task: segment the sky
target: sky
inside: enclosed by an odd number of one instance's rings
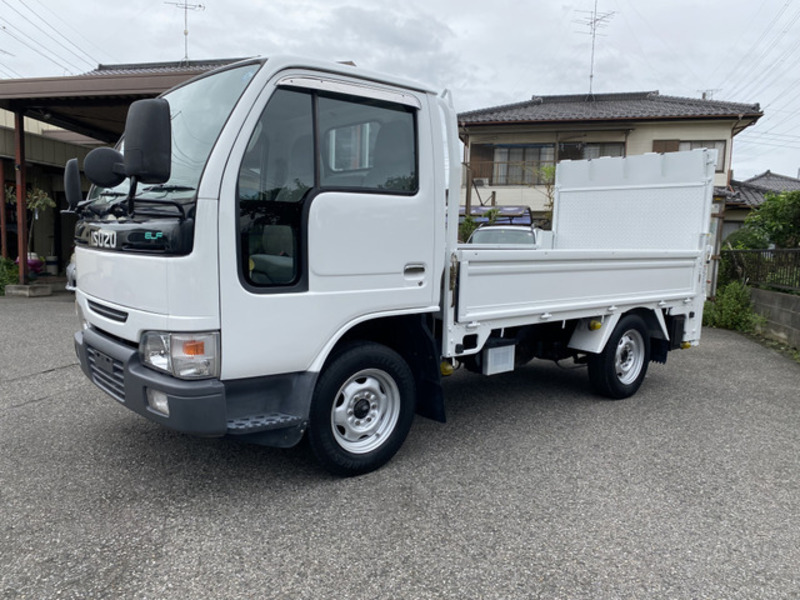
[[[699,98],[705,93],[713,99],[759,105],[765,114],[758,123],[736,137],[733,146],[734,178],[743,180],[766,171],[797,177],[800,161],[800,0],[490,0],[419,0],[352,2],[313,0],[200,0],[196,2],[152,0],[0,0],[0,78],[43,77],[85,73],[100,64],[181,61],[187,47],[189,60],[294,54],[311,57],[354,62],[359,66],[421,81],[436,89],[450,89],[458,112],[529,100],[533,96],[588,93],[592,60],[591,22],[596,14],[592,87],[594,93],[657,90],[663,95]],[[188,18],[188,36],[184,35],[184,18]]]

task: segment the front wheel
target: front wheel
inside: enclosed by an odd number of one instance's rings
[[[413,419],[415,403],[415,385],[412,372],[401,356],[389,348],[373,342],[359,342],[347,346],[334,357],[321,374],[316,386],[311,405],[308,437],[313,452],[321,465],[334,474],[348,476],[363,474],[379,468],[393,457],[405,440]]]
[[[599,354],[593,354],[588,356],[588,368],[591,385],[596,392],[612,399],[621,399],[629,397],[636,393],[644,380],[650,359],[650,338],[646,325],[640,316],[631,314],[624,317],[620,320],[605,347]]]

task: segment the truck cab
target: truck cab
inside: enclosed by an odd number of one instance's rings
[[[181,431],[208,436],[230,435],[278,446],[294,446],[308,427],[313,393],[324,365],[357,342],[379,344],[394,361],[404,363],[408,401],[372,401],[358,425],[346,416],[334,434],[353,464],[369,453],[361,440],[372,437],[372,424],[401,417],[410,424],[419,388],[439,403],[438,359],[425,369],[415,357],[437,353],[432,336],[432,314],[438,311],[445,260],[446,187],[444,129],[455,125],[452,107],[419,84],[372,75],[348,66],[278,57],[239,63],[193,80],[163,95],[160,118],[148,108],[138,116],[134,104],[121,146],[88,157],[84,169],[95,184],[86,200],[75,204],[81,218],[76,229],[77,303],[84,325],[74,340],[83,368],[95,383],[127,407],[152,420]],[[375,379],[354,384],[364,394],[386,397],[383,370],[371,368]],[[171,136],[162,152],[141,132],[165,130]],[[352,400],[351,413],[360,415],[365,404]]]

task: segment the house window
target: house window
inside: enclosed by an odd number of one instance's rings
[[[625,155],[625,144],[620,142],[616,143],[560,143],[559,147],[558,160],[576,160],[593,159],[601,157],[621,157]]]
[[[717,149],[717,160],[715,168],[717,172],[724,172],[726,143],[724,140],[710,141],[691,141],[669,140],[653,140],[653,151],[659,153],[682,151],[688,151],[696,149]]]
[[[725,158],[725,149],[726,145],[725,141],[681,141],[679,145],[679,151],[686,151],[705,148],[708,149],[717,149],[717,160],[715,168],[716,172],[721,172],[724,170]]]
[[[539,145],[519,145],[495,146],[494,150],[492,178],[492,185],[531,185],[544,183],[544,175],[541,167],[554,164],[555,147],[551,144],[541,144]]]

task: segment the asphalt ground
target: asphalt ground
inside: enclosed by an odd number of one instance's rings
[[[393,461],[375,473],[352,479],[336,479],[319,470],[306,447],[278,450],[213,439],[198,439],[161,429],[118,405],[85,379],[72,352],[72,334],[77,326],[71,295],[61,294],[47,298],[0,298],[0,598],[96,598],[199,598],[360,599],[364,598],[743,599],[800,598],[800,364],[727,330],[706,330],[700,347],[671,354],[668,365],[654,365],[636,397],[614,403],[592,396],[585,372],[538,361],[513,373],[487,378],[460,371],[446,381],[449,420],[446,426],[417,417],[408,440]]]

